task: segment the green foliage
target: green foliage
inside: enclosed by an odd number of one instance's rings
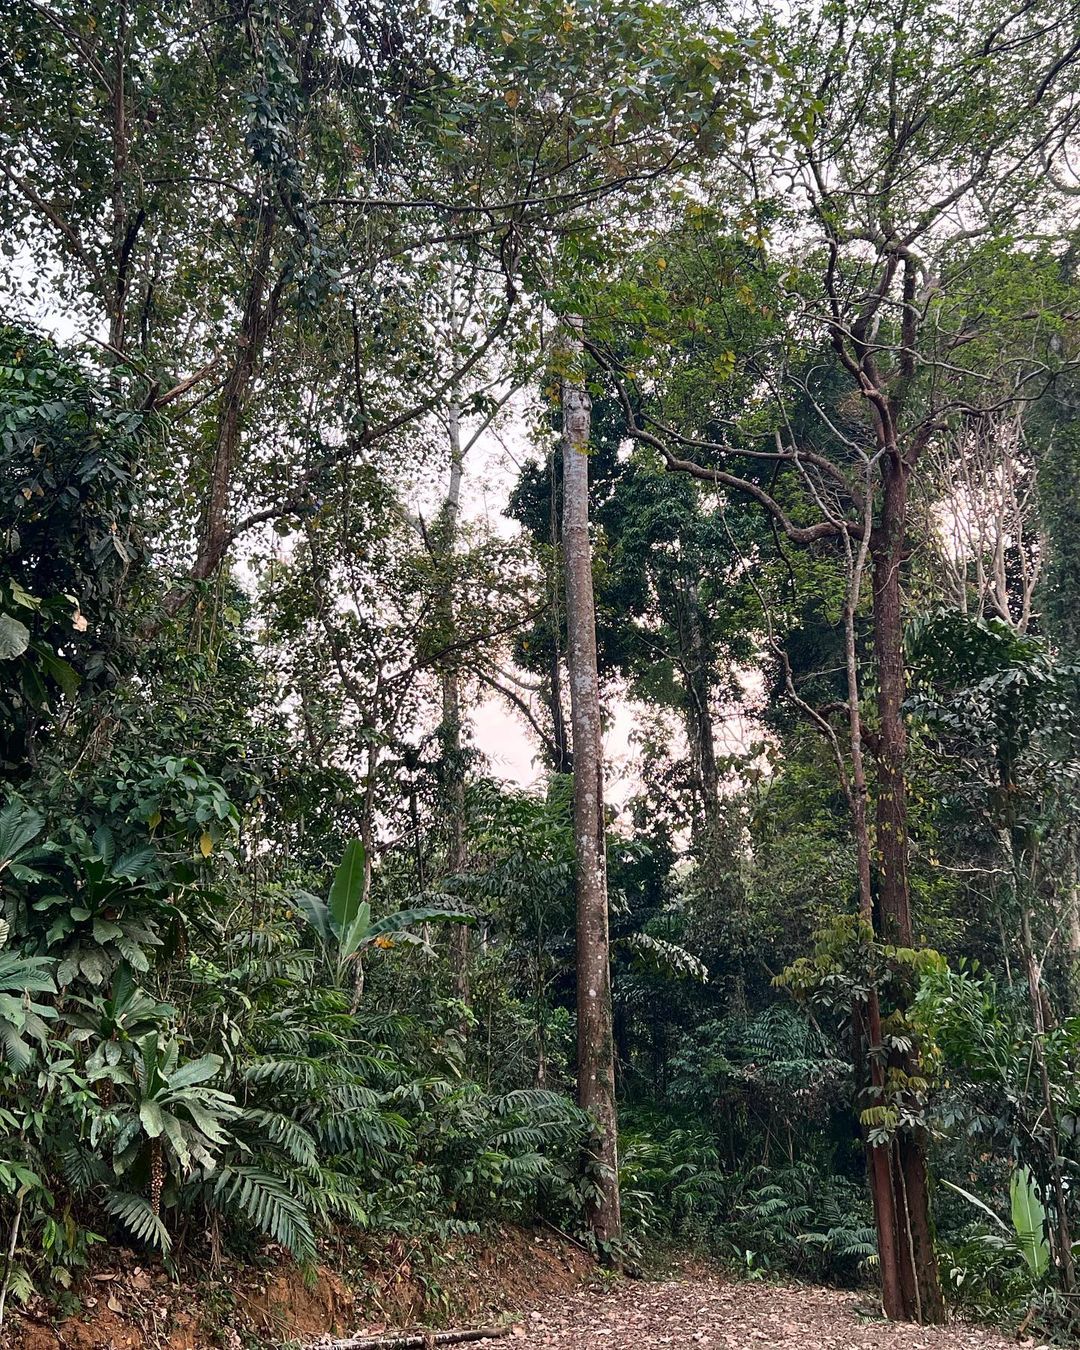
[[[393,945],[394,940],[413,942],[422,941],[409,929],[434,922],[469,923],[472,916],[457,911],[428,906],[400,910],[376,920],[372,919],[370,904],[363,897],[366,890],[366,866],[363,845],[359,840],[352,840],[347,846],[345,854],[335,873],[327,903],[303,891],[295,892],[294,899],[298,910],[312,927],[326,956],[335,966],[339,981],[351,963],[358,968],[365,948],[374,945],[385,948]]]
[[[682,1128],[657,1118],[629,1124],[624,1136],[620,1170],[625,1217],[630,1235],[636,1243],[688,1243],[720,1256],[753,1275],[782,1270],[805,1278],[850,1283],[872,1261],[877,1247],[867,1197],[859,1182],[822,1170],[822,1159],[787,1160],[749,1168],[725,1166],[719,1139],[700,1127]]]
[[[1029,1169],[1022,1167],[1015,1171],[1010,1180],[1011,1219],[1020,1251],[1033,1277],[1038,1281],[1046,1272],[1050,1263],[1050,1250],[1045,1234],[1046,1213]]]
[[[116,681],[131,657],[119,618],[120,589],[141,555],[137,535],[135,465],[152,432],[153,419],[128,407],[121,393],[98,385],[85,370],[37,334],[2,323],[0,329],[0,533],[0,759],[7,776],[16,774],[51,715],[85,683],[100,689]]]
[[[53,1006],[31,999],[31,994],[55,994],[57,988],[53,973],[53,962],[45,958],[19,956],[3,949],[9,937],[8,925],[0,920],[0,1053],[14,1071],[26,1070],[33,1061],[33,1052],[27,1038],[43,1043],[47,1041],[49,1031],[47,1023],[57,1015]]]
[[[696,1243],[747,1271],[853,1282],[875,1273],[864,1146],[926,1139],[943,1187],[936,1224],[952,1286],[981,1311],[1054,1318],[1080,1189],[1076,593],[1076,273],[1065,150],[1078,126],[1073,18],[1041,0],[1007,13],[939,4],[795,4],[735,34],[699,7],[662,0],[493,0],[477,6],[349,0],[183,7],[60,1],[0,13],[0,277],[13,306],[87,338],[72,352],[5,315],[0,330],[0,1226],[6,1295],[68,1300],[98,1241],[135,1243],[169,1262],[274,1244],[308,1267],[348,1230],[442,1239],[505,1218],[584,1231],[600,1180],[584,1160],[593,1123],[573,1103],[576,982],[575,844],[563,669],[562,484],[551,435],[560,378],[579,377],[593,399],[589,466],[599,669],[610,726],[630,721],[633,794],[606,822],[613,1021],[627,1243]],[[853,805],[870,818],[871,904],[882,902],[884,830],[905,819],[913,945],[883,943],[857,908]],[[478,705],[491,695],[523,717],[550,772],[531,790],[500,784],[481,752]],[[476,496],[496,490],[480,447],[507,432],[530,445],[507,511],[521,537],[481,521]],[[882,548],[894,548],[908,670],[881,637]],[[549,327],[574,314],[585,326],[582,362],[550,357]],[[889,725],[889,676],[906,688],[905,723]],[[871,546],[861,591],[852,574],[861,542]],[[944,554],[950,522],[972,547]]]

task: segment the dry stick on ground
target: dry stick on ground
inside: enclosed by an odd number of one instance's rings
[[[330,1350],[426,1350],[430,1347],[508,1338],[514,1330],[511,1324],[473,1329],[408,1333],[378,1337],[356,1337],[329,1342]]]

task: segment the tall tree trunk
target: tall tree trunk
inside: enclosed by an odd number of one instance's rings
[[[844,635],[849,747],[852,771],[846,785],[856,847],[859,909],[862,919],[873,927],[872,852],[867,808],[868,790],[865,762],[856,623],[870,541],[870,514],[868,510],[864,522],[865,533],[856,552],[852,550],[850,539],[845,539],[848,572],[844,610]],[[897,1220],[897,1203],[892,1146],[867,1143],[867,1156],[882,1286],[882,1302],[887,1316],[897,1321],[904,1317],[905,1299],[899,1250],[900,1230]],[[864,1058],[861,1043],[856,1045],[856,1083],[861,1081],[860,1065],[867,1063],[874,1102],[882,1097],[886,1079],[882,1043],[880,1003],[877,990],[872,988],[863,1002],[855,1007],[856,1036],[865,1038],[867,1052]]]
[[[442,726],[441,730],[446,814],[449,834],[446,869],[453,875],[461,874],[465,865],[465,780],[461,732],[462,726],[460,677],[455,658],[452,653],[445,660],[441,675]],[[460,410],[455,402],[448,407],[448,427],[450,451],[450,475],[440,534],[441,563],[445,570],[441,602],[444,627],[443,642],[449,648],[456,623],[453,567],[458,530],[463,463],[460,435]],[[469,959],[469,930],[465,924],[451,926],[451,976],[453,997],[466,1004],[470,1002]]]
[[[903,718],[905,687],[901,583],[907,504],[907,470],[898,456],[886,456],[883,461],[884,488],[880,521],[872,543],[873,583],[874,654],[878,688],[879,737],[877,756],[877,837],[881,930],[886,941],[910,947],[913,935],[908,878],[908,850],[905,767],[906,737]]]
[[[1032,830],[1012,820],[1002,832],[1003,851],[1010,863],[1014,895],[1019,909],[1019,935],[1027,982],[1034,1034],[1032,1049],[1038,1073],[1047,1138],[1047,1151],[1056,1222],[1050,1235],[1061,1288],[1065,1294],[1071,1294],[1075,1286],[1075,1268],[1071,1230],[1069,1225],[1062,1162],[1058,1146],[1058,1115],[1051,1082],[1045,1044],[1047,1032],[1054,1024],[1053,1013],[1042,984],[1042,965],[1036,956],[1031,924],[1033,898],[1038,889],[1037,843]],[[1011,761],[1004,757],[1001,767],[1002,795],[1007,804],[1019,796]]]
[[[281,281],[270,289],[269,276],[276,212],[271,203],[262,204],[255,237],[253,258],[234,357],[221,394],[210,468],[210,479],[203,506],[196,557],[188,577],[192,581],[204,581],[216,575],[231,542],[229,526],[229,502],[239,454],[242,426],[251,386],[267,337],[275,324],[280,298]],[[173,587],[163,600],[167,613],[178,613],[187,595],[187,587],[180,585]]]
[[[1065,937],[1065,947],[1067,959],[1067,987],[1068,1007],[1073,1016],[1080,1012],[1080,885],[1074,882],[1068,888],[1064,902],[1067,907],[1067,923]]]
[[[557,566],[553,566],[551,584],[551,608],[552,646],[550,659],[548,692],[552,729],[552,743],[554,751],[552,768],[556,774],[566,774],[572,771],[572,761],[565,720],[562,681],[562,657],[561,644],[562,622],[559,605],[559,583]],[[552,461],[549,525],[553,559],[559,540],[559,515],[553,457]]]
[[[908,947],[914,942],[908,875],[905,760],[906,740],[903,717],[905,686],[901,576],[904,554],[907,504],[907,468],[899,454],[886,451],[882,461],[883,492],[880,520],[872,536],[874,657],[878,685],[877,800],[877,851],[880,909],[879,935],[886,941]],[[885,1305],[889,1318],[936,1324],[944,1319],[944,1304],[933,1247],[925,1137],[921,1131],[898,1134],[893,1143],[891,1177],[896,1229],[894,1245],[898,1264],[897,1278],[883,1279],[883,1291],[890,1292],[896,1306]],[[910,1074],[918,1066],[909,1062],[903,1066]],[[875,1201],[883,1199],[875,1185]]]
[[[580,320],[570,320],[562,356],[567,368],[562,381],[563,452],[563,543],[566,580],[568,650],[573,756],[577,915],[577,1023],[579,1104],[593,1114],[597,1127],[592,1151],[598,1171],[596,1198],[590,1203],[588,1220],[599,1243],[612,1243],[620,1234],[617,1131],[603,792],[603,765],[589,521],[588,454],[591,425],[591,401],[580,376],[581,353]]]
[[[1065,942],[1070,964],[1070,972],[1074,980],[1080,965],[1080,886],[1074,883],[1068,887],[1063,903],[1066,910],[1066,927]]]
[[[1063,941],[1066,964],[1066,995],[1068,1011],[1075,1015],[1080,1009],[1080,858],[1075,844],[1068,851],[1068,865],[1063,876],[1057,883],[1055,890],[1056,903],[1063,932]]]
[[[1027,896],[1021,883],[1017,887],[1020,904],[1020,935],[1027,977],[1034,1032],[1033,1049],[1038,1070],[1043,1109],[1046,1121],[1048,1143],[1047,1147],[1056,1219],[1056,1225],[1052,1237],[1061,1288],[1066,1295],[1071,1294],[1075,1285],[1075,1270],[1070,1226],[1068,1220],[1062,1163],[1058,1147],[1058,1119],[1045,1051],[1045,1040],[1047,1029],[1047,1007],[1041,984],[1041,969],[1034,952]],[[1023,860],[1014,856],[1014,865]]]
[[[111,96],[112,144],[112,252],[114,276],[114,293],[111,298],[109,332],[109,344],[118,351],[123,351],[125,340],[126,301],[130,253],[134,238],[129,239],[128,213],[125,194],[128,151],[126,93],[127,43],[127,7],[122,2],[118,9]]]
[[[700,800],[700,822],[703,834],[704,853],[709,854],[714,847],[719,810],[719,779],[715,751],[715,730],[712,716],[708,653],[706,647],[700,597],[696,578],[689,577],[685,591],[685,650],[683,662],[685,673],[686,721],[696,787]]]
[[[564,714],[562,682],[562,660],[558,640],[558,629],[552,649],[550,662],[548,691],[549,695],[549,707],[552,721],[553,769],[556,774],[566,774],[572,771],[572,757],[568,740]]]

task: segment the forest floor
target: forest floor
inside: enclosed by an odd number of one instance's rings
[[[669,1346],[676,1350],[744,1350],[932,1350],[1002,1350],[1017,1343],[991,1331],[958,1323],[940,1329],[889,1324],[873,1316],[873,1297],[811,1286],[735,1281],[704,1273],[699,1277],[650,1282],[618,1282],[605,1288],[587,1287],[539,1305],[524,1319],[525,1345],[548,1346],[556,1350],[631,1350]]]
[[[680,1350],[996,1350],[1017,1344],[992,1331],[959,1323],[935,1329],[887,1324],[875,1315],[873,1293],[733,1279],[709,1264],[683,1258],[669,1277],[653,1280],[614,1280],[602,1275],[579,1247],[552,1234],[506,1227],[492,1239],[463,1239],[444,1250],[434,1266],[414,1246],[400,1241],[356,1258],[347,1281],[326,1266],[307,1282],[290,1262],[271,1262],[260,1271],[236,1266],[213,1277],[175,1282],[159,1269],[141,1266],[134,1252],[109,1251],[81,1290],[82,1310],[75,1316],[55,1321],[43,1307],[0,1331],[0,1350],[241,1350],[245,1347],[309,1346],[327,1350],[352,1338],[395,1338],[395,1328],[440,1324],[459,1328],[500,1326],[502,1337],[478,1343],[494,1350],[650,1350],[653,1346]]]

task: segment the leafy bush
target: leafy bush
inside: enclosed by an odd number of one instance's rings
[[[647,1241],[690,1243],[752,1271],[771,1270],[843,1284],[854,1282],[874,1260],[876,1241],[866,1189],[861,1183],[833,1174],[821,1158],[743,1169],[724,1169],[719,1141],[700,1126],[675,1128],[656,1115],[646,1121],[629,1123],[622,1136],[621,1174],[624,1218],[633,1239],[640,1245]]]

